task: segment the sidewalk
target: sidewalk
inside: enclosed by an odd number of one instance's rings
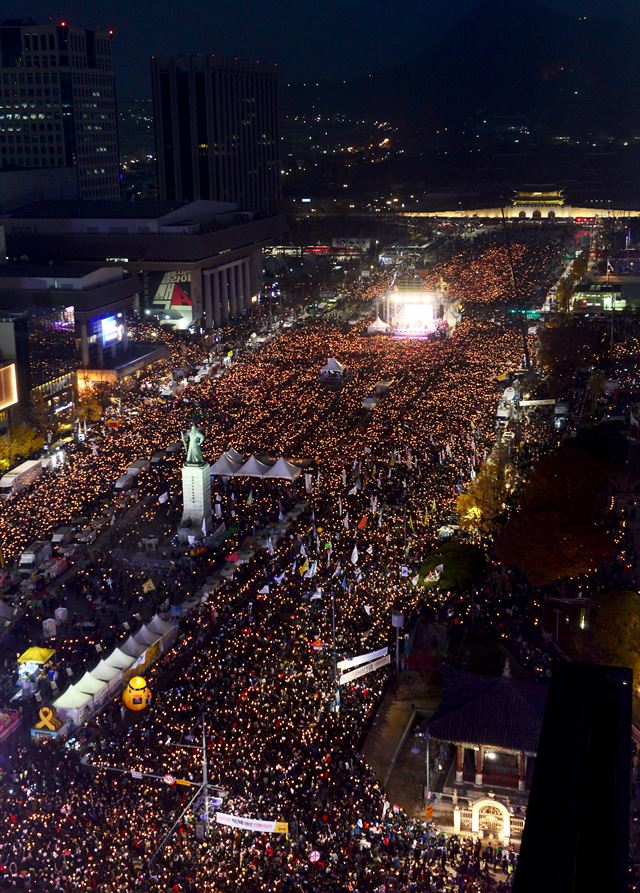
[[[363,747],[364,754],[381,784],[385,787],[389,801],[400,806],[410,815],[422,815],[423,805],[422,801],[425,778],[425,740],[415,737],[414,730],[417,723],[431,715],[440,700],[440,686],[433,676],[410,671],[403,674],[399,682],[388,689]]]

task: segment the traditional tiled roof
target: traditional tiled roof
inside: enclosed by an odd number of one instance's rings
[[[538,745],[548,690],[546,683],[528,682],[503,676],[498,677],[482,676],[447,668],[445,672],[445,683],[442,701],[428,724],[429,732],[432,737],[445,741],[489,746],[535,753]]]

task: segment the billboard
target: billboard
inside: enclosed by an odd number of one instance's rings
[[[102,346],[106,346],[122,339],[122,324],[118,322],[117,316],[110,316],[105,318],[101,319],[100,323],[101,327]]]
[[[0,366],[0,411],[5,410],[18,402],[18,398],[16,374],[16,367],[14,363],[9,363],[4,365]]]

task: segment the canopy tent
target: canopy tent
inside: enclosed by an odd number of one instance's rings
[[[292,481],[296,479],[301,474],[302,470],[301,468],[291,463],[285,457],[280,457],[276,462],[264,475],[265,478],[277,478]]]
[[[88,672],[86,672],[79,681],[75,683],[75,689],[80,692],[95,695],[108,688],[106,681],[98,679]]]
[[[84,707],[92,698],[91,694],[78,690],[75,685],[70,685],[64,693],[57,698],[53,703],[54,708],[59,709],[64,709],[73,710]]]
[[[127,655],[137,658],[146,650],[147,645],[130,635],[126,641],[120,646],[121,650]]]
[[[18,663],[33,663],[41,665],[46,664],[51,658],[55,654],[55,650],[41,647],[34,646],[27,649],[23,654],[18,657]]]
[[[106,682],[108,686],[109,695],[113,695],[123,684],[123,674],[121,669],[108,664],[102,659],[95,668],[91,672],[91,676],[100,681]]]
[[[162,637],[161,635],[156,633],[149,629],[148,625],[144,625],[135,633],[134,637],[136,641],[143,644],[145,649]]]
[[[382,334],[386,334],[389,329],[389,325],[382,320],[378,315],[373,323],[367,327],[367,334],[371,335]]]
[[[98,680],[101,680],[107,682],[111,682],[115,679],[119,679],[121,676],[121,669],[109,664],[105,660],[101,660],[91,672],[91,675]]]
[[[171,623],[162,619],[157,613],[150,621],[146,624],[147,628],[158,634],[163,636],[176,631],[176,627]]]
[[[222,454],[211,467],[211,475],[217,475],[232,476],[237,474],[243,463],[232,459],[231,458],[228,452]]]
[[[226,452],[232,462],[237,463],[240,465],[244,464],[245,459],[244,455],[233,448],[231,446]]]
[[[320,375],[342,375],[347,368],[334,357],[330,357],[325,365],[320,371]]]
[[[94,708],[94,699],[92,694],[78,690],[75,685],[71,685],[66,691],[53,702],[53,706],[63,719],[68,720],[72,720],[77,726],[81,723],[84,716],[93,712]]]
[[[108,665],[115,667],[121,670],[129,668],[134,663],[135,659],[133,656],[128,655],[118,648],[116,647],[110,655],[104,660]]]
[[[254,455],[251,455],[248,460],[244,463],[236,473],[236,476],[242,476],[263,477],[269,469],[268,465],[259,461]]]

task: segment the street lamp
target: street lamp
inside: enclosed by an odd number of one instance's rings
[[[397,611],[392,611],[391,620],[392,626],[396,631],[396,675],[399,676],[400,670],[400,649],[399,645],[400,641],[400,631],[404,626],[404,613]]]

